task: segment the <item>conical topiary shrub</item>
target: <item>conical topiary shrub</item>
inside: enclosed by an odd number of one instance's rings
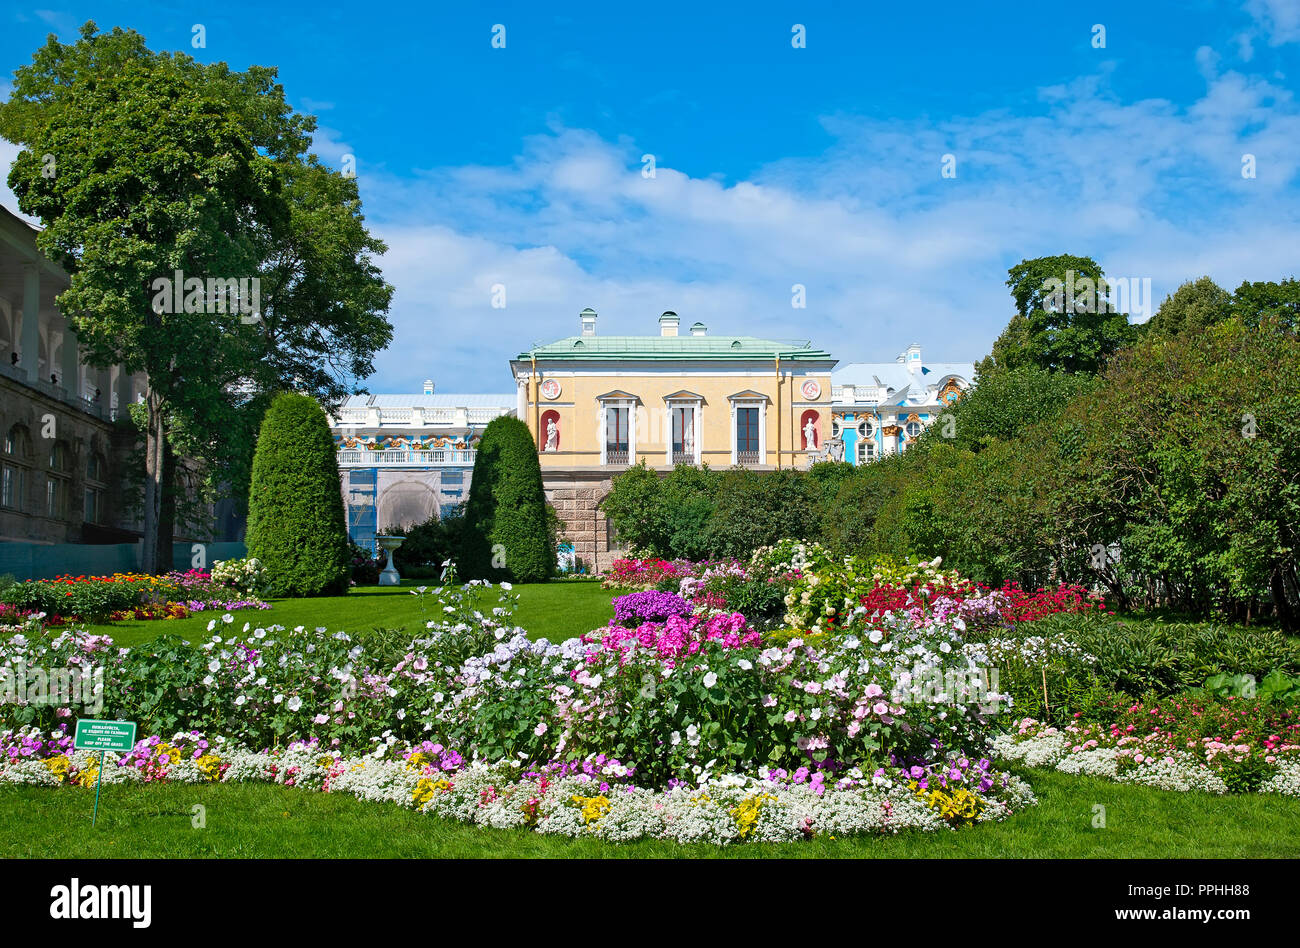
[[[459,569],[463,577],[496,581],[541,582],[555,574],[556,553],[548,521],[547,508],[536,446],[526,423],[516,418],[504,416],[492,420],[485,429],[477,450],[465,515],[465,534]]]
[[[252,468],[247,541],[248,555],[259,558],[267,572],[269,589],[273,595],[288,596],[336,595],[347,591],[350,571],[349,545],[336,451],[325,414],[313,397],[295,393],[277,395],[262,422]]]

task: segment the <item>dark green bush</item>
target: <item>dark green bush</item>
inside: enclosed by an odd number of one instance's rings
[[[347,590],[352,566],[341,491],[336,451],[324,412],[314,399],[295,392],[277,396],[263,419],[253,463],[247,534],[248,555],[260,559],[266,569],[271,593],[278,596],[337,595]]]
[[[385,560],[366,549],[355,543],[350,543],[349,548],[351,579],[356,586],[372,586],[378,584],[379,575],[385,564]]]
[[[405,542],[394,552],[394,562],[402,576],[411,578],[437,576],[441,574],[442,564],[448,560],[459,560],[466,523],[463,505],[440,517],[435,516],[423,523],[407,528],[389,531],[406,537]]]
[[[805,474],[788,469],[768,472],[760,472],[733,467],[721,474],[716,489],[713,511],[706,525],[709,549],[712,556],[746,558],[758,547],[773,544],[784,538],[806,539],[816,535],[816,520]]]
[[[555,575],[556,563],[553,514],[548,513],[536,446],[527,425],[517,418],[502,416],[489,423],[478,446],[467,505],[458,567],[462,578],[494,581],[541,582]]]

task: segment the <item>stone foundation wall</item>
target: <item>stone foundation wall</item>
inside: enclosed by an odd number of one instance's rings
[[[601,471],[569,471],[543,469],[543,484],[547,499],[565,525],[563,535],[574,544],[576,555],[596,573],[607,568],[621,554],[616,542],[611,549],[608,526],[605,515],[598,505],[611,489],[612,479],[609,473]]]

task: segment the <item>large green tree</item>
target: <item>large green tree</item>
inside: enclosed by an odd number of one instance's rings
[[[1187,331],[1200,331],[1227,318],[1232,310],[1233,297],[1206,275],[1196,280],[1183,283],[1175,292],[1165,299],[1146,327],[1148,332],[1175,333]]]
[[[1096,373],[1112,354],[1132,342],[1136,335],[1125,314],[1112,311],[1106,299],[1110,289],[1100,265],[1090,257],[1059,255],[1023,260],[1009,270],[1008,283],[1017,311],[994,344],[992,352],[978,367],[982,376],[996,369],[1011,369],[1032,365],[1051,371]]]
[[[23,211],[43,221],[38,246],[71,273],[71,285],[59,298],[60,309],[72,322],[87,362],[145,372],[144,566],[149,570],[169,567],[170,525],[163,522],[169,443],[209,466],[211,477],[236,486],[246,478],[250,441],[232,438],[235,414],[260,409],[263,395],[289,386],[332,401],[372,370],[372,357],[392,339],[385,313],[392,295],[373,261],[386,248],[365,230],[355,181],[328,170],[308,151],[316,120],[289,109],[274,69],[255,66],[237,73],[222,63],[204,65],[183,54],[150,51],[139,33],[118,29],[102,34],[89,22],[73,45],[51,38],[15,76],[10,99],[0,105],[0,134],[23,146],[8,178]],[[178,297],[158,289],[173,284],[178,271],[185,278]]]

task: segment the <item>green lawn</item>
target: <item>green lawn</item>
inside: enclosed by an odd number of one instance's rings
[[[649,842],[620,845],[474,827],[421,815],[387,804],[364,803],[348,796],[261,785],[156,785],[104,788],[98,828],[90,830],[93,789],[0,787],[0,824],[16,828],[0,837],[0,857],[83,858],[124,857],[430,857],[453,858],[506,857],[903,858],[1038,857],[1115,858],[1300,857],[1300,800],[1258,795],[1219,798],[1197,793],[1177,793],[1033,770],[1027,774],[1041,803],[1004,823],[929,834],[912,831],[895,837],[821,840],[798,844],[719,847]],[[191,822],[195,804],[205,807],[206,829],[194,829]],[[1092,828],[1095,805],[1105,806],[1107,828]]]
[[[431,596],[425,598],[426,615],[421,612],[419,598],[410,591],[423,583],[407,581],[400,587],[357,587],[344,596],[303,599],[272,600],[272,610],[243,610],[232,613],[240,629],[245,621],[263,625],[274,623],[290,628],[300,625],[311,627],[325,626],[332,631],[364,632],[374,628],[400,628],[418,632],[436,607]],[[606,625],[613,616],[611,591],[603,589],[598,580],[568,580],[541,584],[518,584],[513,588],[520,598],[514,620],[534,638],[545,637],[556,642]],[[128,621],[88,627],[92,632],[111,635],[117,645],[132,646],[165,633],[174,633],[195,642],[206,636],[207,623],[221,613],[200,613],[181,620]],[[484,598],[484,608],[496,605],[494,596]]]

